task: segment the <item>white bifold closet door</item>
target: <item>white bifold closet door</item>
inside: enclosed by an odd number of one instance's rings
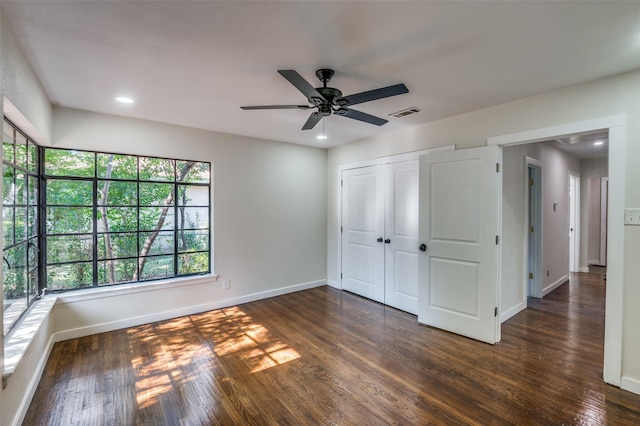
[[[342,288],[371,299],[414,314],[418,314],[418,269],[419,179],[418,160],[366,167],[344,171],[342,177]]]

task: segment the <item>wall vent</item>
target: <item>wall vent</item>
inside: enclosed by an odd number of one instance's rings
[[[398,118],[404,117],[413,114],[420,112],[420,109],[416,107],[411,107],[394,113],[388,114],[388,116]]]

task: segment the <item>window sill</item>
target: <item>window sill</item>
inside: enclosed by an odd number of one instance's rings
[[[8,379],[23,359],[40,327],[50,315],[55,303],[72,303],[110,297],[188,286],[197,285],[218,280],[218,275],[214,274],[202,275],[202,276],[178,278],[149,282],[135,283],[91,289],[86,289],[56,294],[49,294],[36,301],[10,333],[6,337],[4,343],[5,358],[4,362],[3,387],[6,387]]]
[[[60,293],[56,293],[55,296],[60,303],[71,303],[110,297],[161,290],[169,288],[173,288],[203,284],[207,282],[217,281],[219,275],[213,274],[195,276],[146,282],[141,282],[111,286],[86,289],[82,289]]]
[[[6,387],[6,383],[8,378],[14,371],[26,353],[41,325],[49,315],[56,302],[56,297],[49,296],[36,301],[12,331],[6,337],[4,343],[4,362],[3,387]]]

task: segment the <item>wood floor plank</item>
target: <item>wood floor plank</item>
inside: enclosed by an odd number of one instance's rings
[[[502,342],[493,346],[418,324],[414,316],[330,287],[323,287],[214,311],[62,342],[55,344],[24,422],[28,425],[246,425],[479,424],[597,424],[640,425],[640,397],[602,382],[605,282],[602,276],[591,274],[572,274],[571,281],[541,300],[529,300],[529,308],[503,324]]]

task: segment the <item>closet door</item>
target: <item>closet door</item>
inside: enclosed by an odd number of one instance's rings
[[[384,303],[384,203],[384,166],[373,166],[343,171],[342,179],[342,288],[376,301]]]
[[[419,177],[418,160],[390,164],[386,165],[385,229],[385,241],[389,241],[385,246],[385,304],[418,315],[418,269],[419,191]]]

